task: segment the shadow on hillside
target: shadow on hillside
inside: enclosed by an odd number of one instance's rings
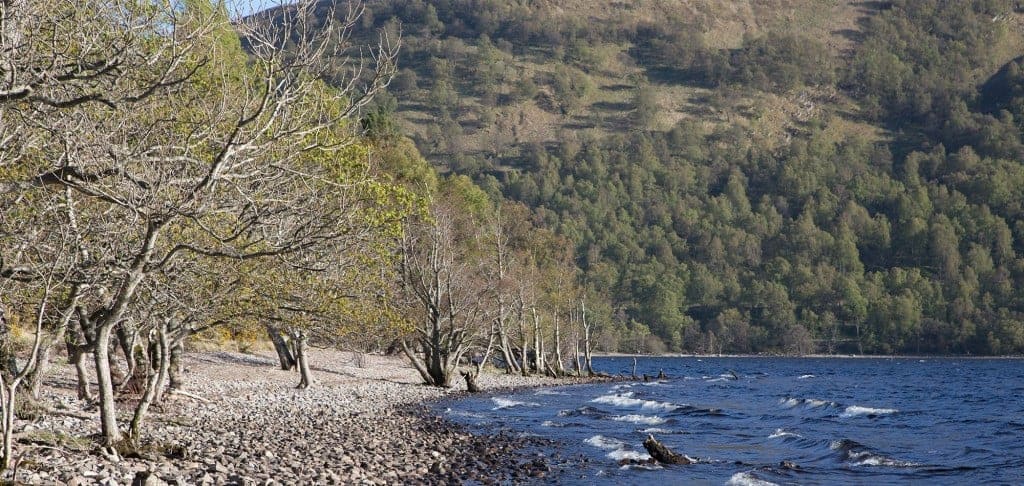
[[[601,102],[596,102],[590,105],[592,108],[604,110],[621,112],[625,111],[629,111],[633,109],[633,104],[629,102],[617,102],[599,101]]]
[[[631,90],[635,89],[637,87],[629,84],[615,84],[613,85],[605,86],[601,89],[609,91],[616,92]]]
[[[862,43],[866,35],[861,31],[853,29],[841,29],[830,32],[832,35],[836,35],[846,39],[854,43],[858,44]]]

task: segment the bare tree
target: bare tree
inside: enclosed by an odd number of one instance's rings
[[[59,261],[50,261],[46,268],[36,267],[35,277],[14,292],[20,301],[18,308],[34,310],[31,314],[9,313],[0,302],[0,415],[0,434],[2,441],[0,452],[0,472],[10,468],[12,458],[16,403],[20,389],[28,377],[36,371],[45,338],[45,321],[54,318],[50,307],[60,300],[57,296],[67,288],[67,282],[62,280],[66,275],[60,270],[67,265],[73,265],[76,254],[67,251],[70,246],[69,235],[64,226],[58,226],[33,231],[33,246],[25,252],[32,255],[21,255],[25,260],[45,261],[50,253],[62,256]],[[31,342],[27,358],[19,360],[11,334],[11,319],[19,317],[30,320]],[[12,281],[0,281],[0,295],[10,295],[8,287]]]
[[[442,202],[434,204],[431,214],[432,222],[410,225],[402,242],[401,278],[409,301],[410,319],[415,329],[414,337],[402,340],[403,350],[426,383],[434,386],[449,387],[459,362],[482,333],[483,323],[487,322],[486,303],[488,289],[486,280],[481,275],[478,258],[469,254],[468,247],[474,236],[465,234],[476,226],[459,218],[459,210]]]

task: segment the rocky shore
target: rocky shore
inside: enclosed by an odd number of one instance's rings
[[[147,451],[139,457],[108,458],[98,453],[91,436],[98,431],[98,420],[87,416],[96,414],[74,398],[74,376],[72,368],[56,370],[44,392],[43,404],[63,414],[44,414],[19,426],[22,443],[15,447],[19,457],[15,480],[32,484],[218,484],[427,484],[473,482],[487,484],[511,480],[516,482],[543,479],[550,473],[550,462],[532,446],[544,446],[543,439],[475,435],[432,414],[424,403],[463,392],[464,382],[450,390],[421,386],[415,371],[399,358],[368,356],[357,367],[353,354],[334,351],[313,352],[315,386],[296,391],[297,374],[280,370],[270,352],[247,354],[222,352],[193,353],[186,357],[186,395],[176,395],[152,412],[146,432]],[[485,389],[563,384],[567,381],[483,373],[477,381]]]

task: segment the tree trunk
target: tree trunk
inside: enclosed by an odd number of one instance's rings
[[[38,360],[35,368],[28,376],[29,390],[33,399],[39,400],[42,384],[49,370],[52,348],[59,343],[64,342],[70,320],[74,314],[73,306],[77,303],[78,297],[79,287],[75,286],[72,292],[72,299],[69,304],[65,309],[54,333],[50,339],[45,339],[41,342]]]
[[[109,355],[109,348],[111,329],[112,325],[105,323],[97,327],[96,343],[94,351],[95,366],[99,388],[99,393],[101,412],[101,432],[104,446],[111,447],[122,438],[117,423],[113,384],[111,374]]]
[[[534,337],[535,367],[537,373],[544,373],[544,359],[543,338],[540,325],[540,321],[535,308],[532,308],[534,328]]]
[[[426,384],[437,386],[434,382],[432,377],[426,368],[425,364],[415,353],[409,346],[407,342],[403,339],[401,342],[401,347],[404,353],[412,363],[414,367],[420,374]]]
[[[577,334],[574,338],[574,365],[577,376],[582,377],[582,369],[580,359],[580,341]]]
[[[41,345],[37,364],[35,369],[27,376],[28,384],[28,390],[31,397],[36,400],[40,399],[40,394],[43,382],[49,369],[51,351],[54,344],[59,340],[55,337],[54,339],[47,340]]]
[[[479,375],[483,368],[486,364],[489,359],[494,346],[495,336],[493,332],[488,339],[488,343],[486,347],[482,357],[476,365],[476,374]]]
[[[127,369],[125,376],[125,383],[130,380],[135,374],[136,369],[138,365],[134,352],[134,348],[138,338],[138,331],[133,329],[128,329],[126,322],[116,325],[115,332],[118,344],[125,357]]]
[[[68,340],[66,342],[68,355],[69,359],[76,369],[77,385],[77,395],[80,400],[90,401],[95,400],[91,393],[89,375],[87,370],[86,359],[87,355],[93,352],[95,348],[95,336],[86,332],[89,327],[81,323],[80,328],[76,330],[74,341]],[[80,314],[80,321],[86,318]]]
[[[182,357],[184,351],[183,344],[184,337],[176,340],[171,346],[169,354],[168,365],[168,370],[169,386],[170,390],[179,390],[183,389],[182,374],[184,370],[183,366]]]
[[[497,325],[498,328],[499,342],[504,361],[506,362],[506,372],[510,374],[513,373],[518,373],[520,370],[515,358],[514,353],[511,348],[507,334],[504,330],[504,326],[500,321]]]
[[[7,471],[11,466],[13,455],[13,443],[15,416],[15,403],[18,385],[17,380],[9,385],[5,379],[1,391],[2,395],[3,404],[7,405],[3,409],[2,425],[3,439],[3,456],[0,460],[0,471]]]
[[[461,373],[464,378],[467,386],[467,391],[471,393],[477,393],[481,391],[475,380],[477,376],[471,372],[465,372]]]
[[[169,377],[170,363],[170,354],[172,343],[169,338],[167,328],[159,338],[160,351],[157,372],[157,377],[158,383],[153,401],[157,403],[163,402],[163,397]]]
[[[296,360],[300,374],[300,382],[297,387],[299,389],[305,389],[310,387],[313,382],[306,351],[307,345],[307,337],[302,333],[298,333],[292,336],[296,347]]]
[[[137,448],[140,440],[143,421],[148,409],[158,394],[158,390],[162,387],[161,376],[159,370],[167,360],[166,356],[167,352],[166,323],[157,330],[156,341],[152,347],[148,357],[149,365],[145,366],[145,390],[136,407],[129,428],[129,439],[132,447]],[[157,369],[153,369],[155,364]]]
[[[268,323],[265,327],[278,355],[281,369],[286,371],[295,369],[297,362],[296,357],[294,357],[282,332],[274,326]]]
[[[518,314],[518,325],[520,336],[520,370],[522,376],[529,376],[531,367],[528,358],[528,345],[529,341],[524,324],[525,319],[524,312],[526,310],[521,307]]]
[[[71,359],[76,369],[77,385],[76,387],[78,399],[86,401],[90,401],[94,400],[90,388],[90,384],[86,362],[86,358],[89,353],[89,346],[85,345],[72,345],[68,346],[71,353]]]
[[[581,316],[584,332],[584,354],[586,371],[590,375],[594,375],[592,361],[590,335],[590,326],[586,319],[586,315],[585,302],[581,301]]]
[[[561,344],[560,327],[557,312],[554,318],[554,333],[555,359],[556,363],[555,368],[559,376],[565,375],[565,371],[561,351]]]

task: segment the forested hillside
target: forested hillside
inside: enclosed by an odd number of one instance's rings
[[[603,349],[623,351],[945,353],[1000,354],[1024,352],[1024,145],[1021,138],[1024,100],[1024,40],[1019,3],[1012,0],[897,0],[893,1],[747,0],[621,2],[599,1],[557,2],[501,0],[377,0],[367,2],[362,29],[386,28],[403,39],[399,71],[375,117],[394,120],[438,169],[467,175],[493,197],[525,202],[538,220],[572,242],[584,284],[611,303],[597,316]]]

